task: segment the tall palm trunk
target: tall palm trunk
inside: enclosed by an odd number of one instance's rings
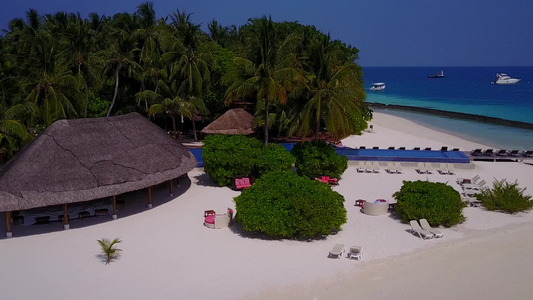
[[[268,137],[269,119],[269,97],[268,92],[265,99],[265,115],[264,134],[264,146],[266,147],[268,144]]]
[[[180,134],[176,135],[177,130],[176,132],[176,118],[174,114],[171,115],[173,130],[173,136],[176,140],[177,139],[179,135]]]
[[[198,141],[197,136],[195,121],[195,117],[197,116],[193,115],[192,121],[193,133],[194,141],[196,142]]]
[[[118,94],[119,80],[119,75],[121,67],[120,63],[116,68],[115,73],[115,86],[114,95],[108,111],[106,116],[109,117],[114,105]]]

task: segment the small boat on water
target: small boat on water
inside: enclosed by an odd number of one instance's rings
[[[429,77],[427,78],[444,78],[444,74],[443,70],[440,70],[437,74],[427,76]]]
[[[372,87],[369,89],[372,91],[381,91],[385,89],[385,83],[373,83]]]
[[[493,84],[499,84],[503,85],[508,84],[513,84],[517,83],[522,79],[517,78],[513,78],[508,75],[504,73],[496,73],[496,76],[495,81],[491,82]]]

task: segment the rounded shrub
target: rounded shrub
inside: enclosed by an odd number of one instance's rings
[[[265,148],[262,142],[254,138],[250,138],[240,135],[231,136],[223,135],[213,135],[204,139],[204,145],[202,155],[204,162],[204,171],[216,182],[221,186],[229,185],[232,178],[238,175],[252,176],[258,178],[269,172],[274,171],[291,170],[296,160],[282,145],[270,144]]]
[[[346,210],[344,206],[344,197],[330,188],[327,184],[299,176],[290,171],[275,171],[266,174],[251,187],[243,191],[241,195],[234,198],[237,212],[236,221],[242,224],[244,231],[262,233],[272,237],[281,238],[304,238],[324,236],[340,230],[342,224],[346,223]]]
[[[462,211],[465,205],[462,201],[458,192],[450,186],[444,183],[421,181],[404,181],[400,190],[392,195],[397,201],[395,208],[403,223],[407,223],[411,220],[418,220],[424,218],[433,226],[443,225],[447,228],[465,221]]]
[[[339,178],[348,167],[348,160],[346,156],[337,154],[333,146],[323,141],[313,141],[311,142],[305,142],[301,144],[297,144],[292,148],[290,153],[296,158],[296,164],[295,164],[298,175],[305,176],[311,178],[322,176],[327,176]]]
[[[487,210],[504,212],[509,213],[518,213],[516,212],[531,210],[533,207],[533,203],[531,195],[524,195],[525,188],[521,189],[516,181],[513,183],[509,183],[504,179],[500,181],[494,180],[492,188],[483,190],[475,197],[480,200]]]

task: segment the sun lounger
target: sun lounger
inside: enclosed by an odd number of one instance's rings
[[[437,170],[439,174],[443,175],[447,175],[448,173],[448,168],[446,164],[445,163],[441,163],[438,169]]]
[[[431,147],[427,147],[423,150],[427,151],[431,151],[433,149]]]
[[[374,173],[379,173],[380,171],[380,167],[379,162],[373,162],[372,165],[372,169]]]
[[[486,150],[482,152],[483,156],[492,156],[494,155],[493,150],[494,149],[486,149]]]
[[[416,220],[411,220],[410,223],[411,227],[411,231],[412,233],[417,235],[422,239],[431,239],[435,236],[430,232],[421,228],[419,224]]]
[[[402,168],[400,163],[399,162],[395,162],[394,164],[396,171],[396,173],[401,174],[403,173],[403,168]]]
[[[441,151],[448,151],[448,147],[447,146],[443,146],[442,148],[441,146]]]
[[[365,166],[365,172],[368,173],[372,173],[373,171],[372,162],[368,161],[365,164],[366,168]]]
[[[395,150],[395,147],[391,147],[393,146],[389,147],[388,146],[388,150]]]
[[[454,175],[455,173],[455,168],[453,164],[452,163],[448,163],[447,165],[448,175]]]
[[[459,148],[453,148],[452,151],[459,151]]]
[[[413,150],[420,150],[420,147],[414,147]]]
[[[426,174],[427,172],[426,168],[424,163],[418,163],[418,168],[416,169],[417,173],[422,174]]]
[[[501,149],[499,150],[495,153],[497,156],[506,156],[508,151],[505,149]]]
[[[428,174],[432,174],[433,172],[433,168],[431,163],[425,163],[425,167],[427,175]]]
[[[459,185],[477,183],[477,180],[479,180],[481,176],[477,175],[472,178],[458,178],[456,181]]]
[[[474,156],[481,156],[483,155],[482,150],[483,149],[476,149],[472,151],[471,150],[471,155]]]
[[[350,246],[350,251],[348,253],[348,258],[353,259],[361,260],[363,252],[362,247],[358,246],[352,246],[351,248]]]
[[[343,253],[344,253],[345,249],[345,245],[341,244],[336,244],[329,252],[329,253],[328,257],[337,258],[341,258]]]
[[[364,146],[360,146],[359,149],[366,149],[366,147]]]
[[[435,238],[441,238],[443,237],[443,233],[440,231],[434,228],[432,228],[426,219],[420,219],[419,222],[423,230],[426,230],[433,234]]]
[[[406,150],[406,147],[399,147],[398,150]]]
[[[380,148],[378,146],[374,146],[372,149],[378,150]]]
[[[387,173],[392,174],[396,174],[396,170],[394,165],[393,162],[388,162],[387,167],[385,170]]]
[[[527,157],[533,157],[533,150],[526,150],[528,151],[523,151],[522,154],[522,156]]]
[[[356,166],[356,171],[359,173],[364,173],[365,171],[365,166],[364,162],[358,162]]]
[[[508,156],[512,156],[515,157],[519,155],[519,150],[511,150],[508,154]]]

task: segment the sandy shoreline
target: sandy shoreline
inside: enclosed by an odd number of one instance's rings
[[[533,279],[533,272],[529,258],[533,251],[533,237],[529,233],[533,227],[533,213],[510,215],[485,211],[481,208],[465,208],[466,222],[452,228],[442,228],[444,239],[422,241],[408,232],[409,226],[388,215],[375,217],[362,214],[354,204],[355,199],[392,199],[392,194],[400,188],[403,180],[428,180],[448,183],[458,190],[455,177],[471,177],[477,174],[490,183],[493,178],[515,180],[529,192],[533,189],[532,166],[514,162],[490,163],[477,161],[474,169],[459,169],[456,176],[417,174],[412,168],[406,168],[403,175],[357,173],[351,165],[335,189],[345,197],[349,220],[338,234],[313,242],[261,240],[242,232],[238,224],[228,229],[213,230],[203,226],[203,210],[212,209],[220,213],[228,207],[234,208],[233,198],[239,193],[228,188],[215,186],[201,168],[194,169],[171,198],[164,188],[154,193],[154,209],[142,209],[145,195],[140,192],[127,195],[125,212],[116,221],[96,220],[90,225],[72,222],[70,230],[64,231],[56,224],[28,228],[29,233],[17,237],[18,227],[14,227],[12,239],[0,239],[0,256],[3,297],[7,299],[27,299],[39,297],[62,299],[149,299],[348,299],[383,299],[393,296],[402,298],[428,296],[439,299],[435,294],[451,295],[462,299],[487,298],[523,299],[532,289],[523,281]],[[375,114],[374,125],[375,133],[349,138],[342,141],[347,146],[412,147],[458,147],[465,150],[487,147],[419,126],[407,120],[383,114]],[[97,260],[99,247],[95,240],[103,237],[123,239],[121,259],[106,266]],[[363,246],[364,252],[363,261],[327,258],[328,252],[335,243]],[[482,283],[503,274],[505,278],[497,282]],[[1,222],[0,231],[5,232],[5,222]]]

